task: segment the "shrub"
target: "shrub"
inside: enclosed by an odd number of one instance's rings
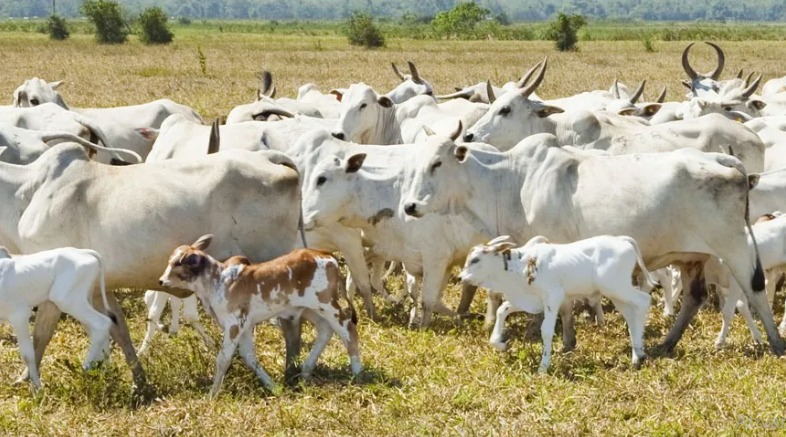
[[[555,20],[550,23],[545,35],[546,39],[555,41],[556,46],[559,51],[574,51],[578,50],[576,43],[578,41],[577,34],[578,29],[586,25],[586,19],[583,15],[575,14],[569,16],[563,13],[559,13]]]
[[[173,38],[173,34],[169,29],[167,25],[167,17],[165,12],[159,7],[151,7],[144,10],[139,17],[139,23],[141,27],[141,32],[139,36],[141,42],[145,44],[166,44],[172,42]]]
[[[644,46],[646,52],[650,53],[655,52],[654,46],[651,35],[646,35],[642,40],[642,42]]]
[[[183,25],[187,25],[185,26],[192,24],[192,20],[188,17],[184,16],[182,16],[178,18],[178,24]]]
[[[437,35],[444,37],[456,37],[464,39],[471,39],[476,37],[475,29],[477,24],[488,17],[490,11],[472,2],[458,3],[452,10],[439,12],[432,21],[432,25]]]
[[[67,39],[70,35],[66,25],[65,19],[57,15],[50,15],[47,21],[46,27],[51,40],[63,40]]]
[[[384,36],[378,28],[374,25],[373,18],[370,14],[363,12],[354,12],[350,17],[348,21],[348,38],[351,45],[360,45],[369,48],[383,47],[385,44],[385,40]]]
[[[99,43],[113,44],[117,44],[126,42],[128,34],[128,28],[123,16],[123,12],[120,5],[116,2],[111,0],[86,0],[80,8],[80,12],[88,18],[96,27],[96,38]]]

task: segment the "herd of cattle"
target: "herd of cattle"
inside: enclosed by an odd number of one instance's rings
[[[503,321],[512,312],[544,313],[542,372],[548,367],[556,315],[562,316],[564,348],[574,348],[573,299],[588,299],[602,322],[601,295],[612,301],[628,323],[635,365],[644,358],[643,336],[655,275],[665,290],[666,314],[681,289],[688,290],[662,347],[671,351],[707,296],[706,283],[714,283],[725,297],[719,345],[724,343],[736,307],[745,316],[755,341],[763,341],[750,311],[759,316],[774,354],[783,355],[785,346],[770,311],[776,283],[786,262],[786,217],[775,211],[786,210],[786,77],[768,81],[756,95],[762,77],[720,79],[726,59],[720,47],[708,42],[718,53],[718,67],[707,75],[694,71],[689,60],[690,44],[682,54],[687,94],[685,102],[643,101],[644,82],[633,92],[616,80],[610,88],[551,100],[535,95],[548,70],[545,58],[520,79],[498,88],[486,81],[439,96],[410,61],[408,75],[393,66],[402,83],[385,95],[360,82],[322,94],[313,83],[302,86],[296,99],[278,98],[269,72],[263,73],[257,101],[233,108],[223,125],[206,125],[194,109],[166,100],[119,108],[69,108],[56,83],[29,79],[14,92],[12,106],[0,107],[0,243],[0,317],[12,323],[27,370],[21,377],[39,385],[37,368],[62,311],[85,324],[92,339],[86,367],[105,355],[107,330],[122,350],[139,387],[146,381],[113,288],[147,289],[148,329],[139,352],[148,349],[167,301],[185,309],[185,318],[212,348],[213,342],[198,321],[196,296],[223,331],[212,394],[216,394],[236,348],[245,362],[268,388],[273,382],[257,361],[253,339],[254,324],[276,317],[286,339],[286,371],[293,372],[300,349],[300,317],[314,322],[319,335],[301,369],[307,377],[334,331],[344,341],[354,374],[360,372],[358,320],[352,301],[355,290],[362,296],[366,315],[374,317],[373,289],[395,302],[404,297],[387,295],[383,281],[388,261],[400,262],[406,271],[406,293],[415,301],[409,323],[427,327],[435,313],[453,317],[468,310],[477,286],[490,288],[486,318],[494,347],[504,349]],[[445,305],[441,296],[454,266],[464,263],[462,296],[457,312]],[[350,273],[345,285],[331,252],[341,252]],[[32,343],[26,322],[37,306]]]

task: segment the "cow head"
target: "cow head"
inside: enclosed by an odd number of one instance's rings
[[[481,118],[464,134],[464,142],[481,142],[491,144],[503,150],[511,148],[522,139],[533,134],[552,131],[551,127],[553,123],[547,119],[551,115],[564,112],[561,108],[548,105],[540,101],[529,99],[532,94],[542,82],[547,64],[546,59],[540,65],[539,72],[531,84],[525,84],[516,92],[508,92],[499,97],[490,107],[487,113]]]
[[[766,106],[766,102],[753,95],[761,80],[761,76],[749,83],[739,80],[729,81],[721,85],[716,94],[709,94],[701,95],[695,92],[688,103],[688,110],[686,115],[693,118],[712,113],[717,113],[734,120],[747,121],[752,117],[757,117],[761,115],[760,111]]]
[[[433,87],[430,83],[420,77],[419,73],[413,62],[409,61],[408,63],[410,74],[403,74],[394,63],[391,63],[394,73],[401,79],[401,83],[385,95],[395,103],[401,103],[409,99],[418,95],[427,95],[434,96]]]
[[[198,291],[197,282],[211,263],[212,258],[204,252],[212,240],[213,235],[209,234],[201,237],[192,244],[180,246],[173,252],[169,259],[168,264],[163,274],[158,281],[163,287],[179,288],[194,291]]]
[[[380,128],[379,124],[387,122],[383,119],[386,112],[395,111],[394,104],[392,100],[386,96],[380,96],[370,87],[363,83],[351,85],[341,100],[341,112],[337,125],[332,134],[337,139],[363,144],[369,144],[372,132]]]
[[[694,43],[689,44],[684,50],[682,56],[682,65],[684,70],[688,76],[688,80],[682,81],[685,86],[702,96],[709,94],[716,94],[720,87],[719,79],[725,65],[725,56],[721,48],[717,45],[710,42],[705,43],[709,45],[716,51],[718,59],[716,68],[710,72],[705,74],[698,73],[691,65],[689,59],[689,52]]]
[[[14,91],[13,98],[13,106],[20,107],[28,107],[37,106],[44,103],[54,103],[68,110],[68,108],[61,96],[56,90],[64,81],[48,82],[35,77],[26,81]]]
[[[310,230],[316,227],[338,222],[347,211],[348,205],[355,191],[354,186],[357,174],[366,158],[366,154],[360,153],[344,158],[335,155],[324,160],[316,165],[304,182],[302,195],[304,223],[304,229]]]
[[[463,268],[459,275],[462,282],[468,283],[474,285],[488,285],[501,275],[499,274],[506,270],[510,259],[510,249],[516,245],[509,240],[510,236],[500,236],[487,243],[473,247],[467,257]]]

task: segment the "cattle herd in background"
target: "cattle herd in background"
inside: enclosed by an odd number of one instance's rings
[[[193,109],[165,99],[139,105],[114,108],[69,108],[57,82],[29,79],[14,92],[12,106],[0,107],[0,238],[0,269],[1,317],[13,325],[27,369],[21,377],[39,385],[37,368],[62,310],[86,324],[92,341],[86,367],[105,355],[107,331],[123,351],[139,388],[146,380],[112,288],[147,289],[148,328],[139,353],[149,348],[167,301],[186,309],[185,317],[212,349],[215,345],[198,320],[196,296],[223,333],[211,395],[216,395],[235,349],[267,388],[274,385],[257,360],[252,332],[256,323],[276,317],[286,340],[286,374],[308,376],[334,331],[348,348],[353,374],[361,372],[354,294],[360,293],[367,317],[374,318],[373,289],[394,302],[411,297],[410,325],[426,327],[436,313],[453,318],[468,311],[477,286],[489,287],[486,321],[494,348],[505,349],[504,320],[512,312],[544,313],[542,372],[548,367],[556,315],[562,316],[564,349],[575,348],[573,301],[590,300],[599,324],[603,319],[600,296],[610,299],[628,323],[635,366],[644,358],[643,334],[655,279],[664,288],[665,314],[673,314],[672,300],[684,289],[679,312],[661,347],[672,350],[706,298],[706,283],[713,283],[723,296],[723,326],[716,343],[723,346],[736,308],[744,315],[756,343],[764,341],[752,316],[758,315],[774,354],[783,355],[785,346],[770,310],[786,256],[786,182],[786,77],[767,81],[757,95],[762,75],[721,79],[726,59],[720,47],[708,42],[718,52],[718,65],[711,73],[696,73],[689,61],[690,44],[682,55],[687,99],[666,103],[664,90],[654,102],[644,99],[645,80],[634,92],[616,80],[607,90],[595,90],[556,99],[543,99],[535,93],[547,74],[547,59],[536,64],[519,80],[497,87],[485,81],[440,96],[410,61],[408,75],[393,66],[402,83],[384,95],[361,82],[322,93],[313,83],[300,87],[297,98],[277,98],[271,75],[264,71],[257,101],[233,108],[224,125],[207,125]],[[384,283],[387,262],[401,262],[406,274],[406,295],[388,295]],[[314,322],[319,336],[300,370],[294,364],[300,352],[300,318]],[[462,297],[457,311],[444,304],[442,294],[454,266],[462,265]],[[331,252],[341,252],[350,273],[345,285]],[[33,307],[37,307],[32,343],[26,326]],[[92,290],[96,311],[85,300],[85,290]],[[170,331],[178,330],[175,310]]]

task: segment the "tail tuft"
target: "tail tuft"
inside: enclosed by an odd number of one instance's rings
[[[358,323],[358,318],[357,313],[353,307],[350,308],[351,314],[351,320],[353,324],[357,325]]]
[[[759,258],[757,256],[756,260],[756,264],[751,284],[754,292],[762,292],[765,288],[765,280],[763,271],[761,263]]]
[[[110,319],[114,325],[118,325],[118,320],[115,314],[111,312],[109,312],[108,310],[107,315]]]

